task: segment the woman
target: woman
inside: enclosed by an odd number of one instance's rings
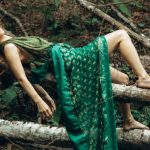
[[[20,84],[37,105],[38,108],[44,118],[51,116],[51,115],[55,108],[52,104],[50,108],[39,95],[27,78],[22,65],[25,61],[31,64],[33,79],[32,83],[40,83],[50,68],[50,62],[52,59],[55,72],[55,76],[57,83],[59,98],[59,102],[61,106],[65,125],[69,136],[74,145],[74,149],[85,150],[93,149],[91,150],[116,150],[117,146],[112,99],[112,92],[109,68],[108,52],[110,56],[115,48],[119,47],[121,53],[124,58],[131,66],[138,77],[137,86],[143,88],[150,88],[150,77],[142,66],[136,51],[128,35],[125,31],[119,30],[104,36],[97,37],[94,41],[83,47],[75,48],[69,45],[60,43],[58,44],[50,43],[38,37],[28,37],[12,38],[4,34],[2,27],[0,30],[1,54]],[[147,128],[147,127],[135,121],[130,112],[130,107],[128,104],[122,107],[127,108],[128,112],[124,110],[124,114],[127,124],[127,128]],[[112,79],[116,82],[128,84],[128,77],[124,74],[111,68]],[[42,57],[38,58],[39,52]],[[38,87],[39,92],[41,87]],[[37,63],[36,60],[41,63]]]

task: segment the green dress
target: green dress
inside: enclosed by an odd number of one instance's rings
[[[115,121],[113,104],[112,93],[112,88],[110,75],[107,42],[104,36],[99,36],[94,40],[87,45],[83,47],[75,48],[67,44],[59,43],[50,43],[47,41],[38,37],[13,38],[7,41],[7,43],[13,43],[20,47],[24,49],[31,55],[32,59],[31,63],[36,62],[37,58],[41,63],[38,65],[33,65],[32,71],[35,81],[42,81],[48,72],[49,68],[49,60],[52,59],[54,67],[57,84],[59,98],[59,102],[62,110],[64,121],[65,126],[70,139],[73,143],[74,149],[81,150],[117,150],[117,143]],[[38,58],[38,53],[41,53],[42,57]]]

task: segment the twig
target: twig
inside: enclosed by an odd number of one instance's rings
[[[16,23],[24,34],[26,36],[28,36],[28,33],[27,33],[19,19],[12,14],[7,11],[1,7],[0,8],[0,12],[9,17],[16,22]]]
[[[16,143],[18,143],[18,144],[23,146],[26,147],[31,147],[31,149],[34,149],[39,150],[37,149],[42,150],[45,148],[45,144],[44,146],[41,142],[41,144],[37,143],[21,142],[23,141],[17,140]],[[73,148],[69,147],[71,148],[62,147],[54,146],[48,146],[47,149],[50,150],[73,150]]]
[[[113,6],[111,6],[111,8],[118,16],[119,17],[125,22],[129,24],[134,31],[138,32],[138,31],[137,27],[133,24],[134,23],[130,21],[132,20],[130,20],[126,17],[118,10]]]
[[[26,150],[25,149],[11,141],[9,138],[6,138],[11,144],[22,150]]]
[[[44,150],[46,150],[48,147],[49,146],[57,140],[59,140],[59,138],[55,138],[54,140],[50,142],[46,145],[45,146],[43,149]]]
[[[90,2],[87,3],[94,5],[92,6],[101,7],[105,7],[115,5],[127,4],[136,0],[128,0],[130,1],[122,2],[114,3],[102,4],[100,5],[94,4]]]
[[[102,29],[102,27],[105,21],[104,17],[102,20],[102,22],[100,28],[99,35],[101,35]],[[108,11],[107,9],[107,11],[106,14]]]

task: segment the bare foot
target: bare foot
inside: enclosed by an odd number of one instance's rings
[[[148,129],[150,128],[145,125],[137,121],[132,117],[134,116],[131,116],[128,120],[127,119],[123,125],[123,129],[126,131],[128,131],[134,129]]]
[[[145,78],[142,78],[136,81],[136,86],[140,88],[143,88],[150,89],[150,76],[149,76]]]

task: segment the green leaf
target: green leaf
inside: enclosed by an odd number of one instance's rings
[[[60,6],[61,0],[55,0],[55,4],[58,8],[59,4]]]
[[[119,7],[120,11],[129,17],[131,16],[131,14],[128,8],[125,4],[121,4],[119,5],[120,4],[116,5]],[[123,2],[121,0],[114,0],[112,1],[116,3]]]
[[[3,93],[1,97],[2,100],[1,101],[8,105],[12,104],[15,99],[16,99],[17,95],[18,88],[16,86],[12,86],[3,91]]]
[[[145,27],[145,23],[143,22],[142,22],[138,24],[139,27],[144,28]]]
[[[143,8],[143,6],[142,2],[138,1],[135,2],[131,4],[134,4],[132,5],[138,8]]]
[[[56,110],[53,114],[53,116],[49,121],[49,123],[53,126],[58,126],[60,122],[61,116],[61,109],[59,105]]]

